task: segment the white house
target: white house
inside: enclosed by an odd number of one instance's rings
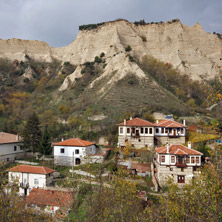
[[[84,162],[87,157],[88,156],[97,154],[96,153],[96,146],[93,142],[85,141],[77,138],[73,138],[71,139],[66,140],[53,144],[54,148],[54,163],[57,165],[70,166],[74,165],[72,166],[78,165]]]
[[[173,120],[167,119],[159,121],[157,120],[154,133],[154,142],[155,146],[162,145],[167,143],[171,144],[180,145],[185,144],[186,128],[188,127],[185,125],[185,121],[184,119],[183,124],[177,122]]]
[[[193,149],[191,149],[191,143],[188,143],[188,147],[186,147],[182,145],[167,145],[163,147],[160,147],[155,149],[156,153],[156,159],[154,162],[156,169],[156,176],[160,186],[163,186],[168,181],[169,177],[173,178],[174,182],[179,184],[177,185],[182,185],[190,182],[195,176],[197,169],[201,167],[201,157],[203,154]]]
[[[8,170],[8,179],[9,183],[10,183],[14,182],[19,184],[19,194],[27,196],[33,188],[44,188],[44,187],[52,185],[53,181],[53,172],[55,172],[55,170],[46,167],[40,166],[20,165],[18,165]]]
[[[128,142],[130,146],[137,148],[145,148],[143,147],[152,148],[154,145],[154,128],[156,124],[150,122],[139,118],[133,118],[135,119],[130,118],[127,122],[125,118],[123,123],[118,124],[118,145],[121,147],[125,147]]]
[[[0,132],[0,162],[12,162],[15,160],[24,156],[24,152],[21,148],[22,143],[21,141],[21,137],[20,137],[17,135],[7,133],[3,132]]]

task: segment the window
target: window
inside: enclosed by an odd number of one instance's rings
[[[145,134],[148,134],[148,128],[145,128]]]
[[[141,128],[140,130],[142,135],[144,132],[144,128]]]
[[[175,156],[171,156],[171,163],[175,163]]]
[[[200,162],[200,161],[199,157],[196,157],[196,163],[199,164]]]
[[[178,183],[185,183],[185,176],[183,175],[178,175]]]
[[[34,185],[37,186],[39,185],[39,180],[35,178],[34,181]]]
[[[160,162],[163,162],[164,164],[165,160],[165,156],[160,156]]]
[[[171,135],[172,131],[172,128],[169,128],[169,132]]]
[[[132,128],[132,133],[135,133],[135,128]]]
[[[159,128],[156,128],[156,133],[159,133]]]
[[[195,158],[193,157],[191,157],[191,163],[195,163]]]
[[[14,146],[14,151],[18,150],[17,149],[17,146]]]
[[[181,168],[181,172],[184,172],[184,168]]]
[[[123,134],[123,128],[120,128],[120,134]]]
[[[130,128],[127,128],[127,134],[130,134]]]
[[[9,158],[7,158],[7,163],[9,160]]]
[[[166,127],[165,132],[168,133],[168,128],[167,129]]]
[[[184,130],[185,129],[181,128],[181,134],[184,134]]]
[[[161,133],[164,134],[164,128],[161,128]]]
[[[190,163],[190,157],[188,157],[190,156],[186,157],[186,163]]]
[[[75,152],[75,154],[79,154],[79,149],[76,149]],[[90,151],[92,151],[92,148],[90,148]]]
[[[60,151],[60,153],[65,153],[65,149],[63,148],[61,148]]]
[[[149,134],[152,134],[152,128],[149,128]]]
[[[170,171],[173,171],[173,169],[174,168],[170,167]]]

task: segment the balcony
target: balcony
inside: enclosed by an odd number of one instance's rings
[[[20,187],[24,189],[27,188],[29,188],[29,183],[20,183]]]
[[[140,138],[140,134],[136,133],[131,133],[131,137],[134,138]]]
[[[168,137],[171,138],[179,138],[180,136],[180,134],[174,134],[172,135],[168,134]]]
[[[182,162],[176,162],[175,166],[179,168],[182,168],[187,167],[187,164]]]

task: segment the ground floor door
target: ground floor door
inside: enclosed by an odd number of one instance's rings
[[[75,161],[75,165],[80,165],[81,161],[80,158],[76,158]]]
[[[178,175],[178,183],[185,183],[185,176],[183,175]]]

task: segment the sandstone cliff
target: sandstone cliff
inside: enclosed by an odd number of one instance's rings
[[[181,72],[189,74],[194,79],[209,79],[214,77],[221,72],[222,60],[222,40],[216,35],[205,32],[199,23],[190,27],[184,25],[178,20],[170,22],[154,24],[138,25],[133,24],[124,20],[108,22],[95,29],[89,30],[84,30],[80,31],[76,39],[68,46],[60,48],[52,48],[47,44],[43,42],[22,40],[18,39],[0,40],[0,57],[5,57],[11,59],[25,60],[27,55],[37,60],[51,61],[52,57],[62,61],[68,61],[77,66],[87,61],[93,61],[94,57],[104,52],[109,61],[113,65],[108,65],[106,69],[106,73],[111,72],[114,68],[113,63],[121,71],[121,63],[126,67],[124,60],[124,56],[118,56],[118,59],[113,57],[118,54],[124,54],[126,46],[130,45],[132,49],[132,55],[141,61],[144,55],[150,55],[157,59],[166,63],[170,63]],[[136,67],[134,73],[138,72]],[[129,70],[133,69],[129,65]]]

